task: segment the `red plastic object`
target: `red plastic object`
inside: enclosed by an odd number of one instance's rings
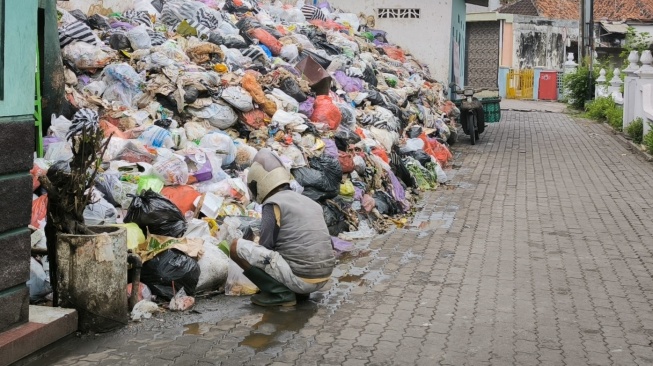
[[[543,100],[557,100],[558,98],[557,71],[541,71],[539,81],[539,88],[538,99]]]

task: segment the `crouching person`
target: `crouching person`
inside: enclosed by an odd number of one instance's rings
[[[320,205],[308,198],[291,190],[289,185],[290,174],[276,155],[266,148],[257,153],[248,174],[248,186],[254,199],[263,205],[259,244],[250,241],[251,237],[234,240],[231,245],[230,256],[244,271],[244,275],[249,278],[262,292],[252,296],[251,300],[254,304],[262,306],[294,306],[297,300],[308,299],[309,294],[322,288],[329,279],[335,264],[331,240]]]

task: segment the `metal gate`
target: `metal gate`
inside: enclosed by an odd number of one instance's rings
[[[534,81],[534,70],[530,69],[518,70],[510,69],[507,77],[506,88],[507,90],[506,95],[508,99],[533,99]]]

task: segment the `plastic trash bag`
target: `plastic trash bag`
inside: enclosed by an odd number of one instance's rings
[[[338,150],[343,151],[347,151],[349,146],[356,144],[362,140],[359,135],[347,128],[341,125],[336,131],[334,135],[334,140]]]
[[[150,260],[144,263],[141,272],[141,281],[149,286],[153,294],[160,296],[166,299],[172,299],[174,295],[173,289],[178,292],[183,288],[188,294],[194,295],[201,271],[197,261],[182,252],[175,249],[169,249],[157,255]]]
[[[170,301],[168,308],[173,311],[184,311],[190,309],[195,303],[195,299],[192,297],[187,295],[183,287],[182,289],[178,291]]]
[[[137,303],[132,310],[131,315],[131,320],[137,322],[141,321],[143,319],[147,319],[151,318],[153,314],[159,311],[159,308],[157,304],[151,301],[146,300],[142,300]]]
[[[200,109],[189,107],[187,109],[190,114],[194,116],[207,121],[211,125],[219,129],[224,130],[233,126],[238,121],[238,116],[231,106],[220,103],[214,103]]]
[[[314,110],[315,97],[307,97],[307,99],[303,102],[299,104],[299,108],[298,113],[304,114],[305,116],[310,117]]]
[[[291,77],[286,78],[281,80],[280,87],[282,91],[293,98],[300,103],[306,101],[307,97],[302,91],[299,85],[295,79]]]
[[[310,118],[312,122],[325,124],[332,130],[337,129],[340,124],[342,116],[340,110],[333,102],[329,96],[323,95],[318,95],[315,102],[314,106],[314,110]]]
[[[163,180],[165,185],[183,185],[187,183],[189,179],[188,165],[185,163],[184,159],[174,154],[169,155],[171,156],[165,157],[160,156],[153,165],[154,172]]]
[[[238,266],[233,260],[229,259],[228,277],[225,286],[225,295],[230,296],[243,296],[252,295],[258,292],[258,289],[255,284],[250,281],[243,273],[243,269]]]
[[[281,90],[280,89],[274,88],[270,94],[268,98],[276,101],[277,109],[281,109],[288,112],[297,112],[299,109],[299,103],[298,101]]]
[[[228,165],[234,162],[236,153],[236,147],[230,136],[223,132],[217,131],[208,134],[201,138],[199,145],[202,148],[215,152],[217,157],[222,159],[223,166]]]
[[[348,231],[348,225],[345,217],[341,209],[334,201],[328,201],[322,205],[324,219],[328,229],[331,236],[337,236],[344,231]]]
[[[290,63],[293,63],[297,61],[299,57],[299,50],[296,44],[288,44],[283,46],[280,53],[280,57],[284,59],[286,61]]]
[[[45,271],[43,265],[34,258],[30,256],[30,277],[26,284],[29,290],[30,302],[34,303],[44,299],[46,295],[52,292],[49,275]]]
[[[171,132],[165,129],[155,125],[151,125],[140,135],[138,139],[148,146],[159,148],[161,147],[170,148],[174,147],[175,145]]]
[[[83,212],[84,222],[87,225],[105,225],[116,224],[117,212],[113,204],[112,204],[103,198],[99,198],[98,200],[94,202],[87,205]]]
[[[229,267],[229,257],[215,244],[219,243],[215,238],[209,237],[205,239],[203,246],[204,248],[204,253],[198,261],[198,264],[200,268],[200,275],[196,289],[197,292],[204,291],[210,291],[215,290],[224,285],[227,279]]]
[[[291,170],[293,175],[299,184],[305,188],[302,194],[316,201],[320,201],[324,199],[332,198],[338,195],[340,188],[340,182],[342,178],[342,170],[340,164],[337,159],[332,158],[328,156],[322,155],[323,156],[310,159],[309,162],[310,168],[306,167],[299,168]]]
[[[74,65],[78,70],[98,69],[104,67],[111,61],[112,57],[109,53],[105,52],[102,48],[96,45],[82,41],[76,41],[65,46],[62,51],[62,55],[64,59]],[[93,35],[91,38],[95,40],[97,38]]]
[[[222,91],[221,98],[235,108],[243,112],[251,111],[254,107],[252,101],[252,97],[246,90],[241,87],[236,86],[232,86],[226,88]]]
[[[147,29],[145,25],[141,25],[136,27],[135,27],[128,31],[126,35],[130,42],[131,47],[135,50],[146,49],[150,49],[152,46],[150,37],[148,33],[147,34]]]
[[[112,160],[119,160],[126,161],[132,163],[145,163],[149,164],[153,162],[156,156],[148,151],[140,142],[141,141],[132,140],[127,142],[124,146],[115,156]]]
[[[134,222],[139,226],[144,233],[148,233],[178,238],[183,236],[187,227],[187,223],[183,215],[174,203],[157,193],[151,190],[146,190],[139,195],[134,196],[123,222],[127,223]]]
[[[390,216],[394,215],[401,212],[401,211],[397,203],[390,195],[383,191],[377,190],[373,195],[376,205],[377,210],[378,209],[379,213]]]

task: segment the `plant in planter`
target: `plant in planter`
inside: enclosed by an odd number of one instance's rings
[[[104,132],[100,129],[98,114],[90,109],[82,109],[75,114],[66,137],[70,144],[73,156],[70,161],[57,161],[41,179],[41,183],[48,193],[48,212],[45,230],[46,234],[54,306],[75,307],[79,312],[79,330],[100,332],[110,330],[127,323],[127,297],[125,289],[127,282],[127,256],[126,231],[122,228],[107,226],[87,226],[84,221],[84,211],[92,201],[95,180],[111,138],[105,139]]]

